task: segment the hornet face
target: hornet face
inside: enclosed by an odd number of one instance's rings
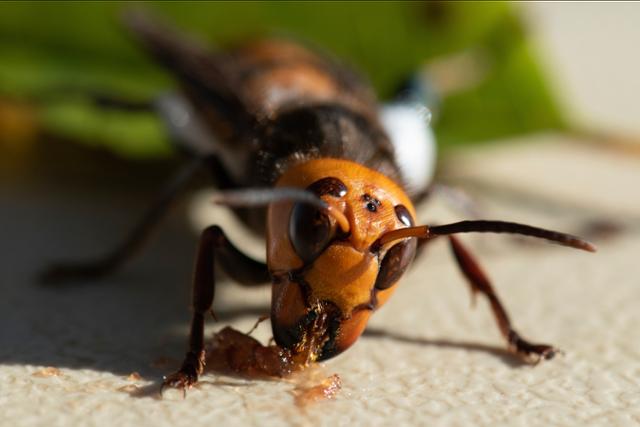
[[[411,237],[380,245],[377,240],[386,232],[414,225],[415,210],[410,200],[399,186],[383,175],[353,162],[335,159],[320,159],[309,161],[289,169],[277,182],[277,186],[304,188],[314,193],[330,206],[328,212],[305,202],[287,202],[273,203],[268,211],[267,260],[273,281],[271,318],[274,336],[277,344],[305,357],[307,362],[331,358],[349,348],[362,333],[372,312],[384,304],[394,291],[396,283],[415,256],[417,238]]]

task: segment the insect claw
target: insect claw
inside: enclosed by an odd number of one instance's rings
[[[182,389],[183,395],[183,399],[186,398],[186,390],[191,388],[198,380],[198,373],[195,369],[191,371],[187,368],[183,367],[182,369],[168,376],[163,376],[163,382],[160,388],[160,393],[162,398],[164,389],[167,387],[178,389]]]
[[[536,366],[543,360],[550,360],[557,354],[561,351],[550,345],[544,344],[533,344],[520,337],[518,333],[512,330],[509,334],[509,350],[522,358],[526,362]]]
[[[186,392],[187,388],[191,388],[191,385],[188,380],[182,379],[176,380],[172,382],[164,377],[163,383],[160,388],[160,395],[162,399],[164,391],[167,387],[174,388],[178,388],[182,389],[183,399],[187,398],[186,397]]]

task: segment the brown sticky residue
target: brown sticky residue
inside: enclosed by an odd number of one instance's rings
[[[126,379],[129,381],[138,381],[142,379],[141,375],[137,372],[132,372],[132,373],[128,375]]]
[[[316,360],[318,350],[325,342],[326,322],[326,316],[319,316],[320,320],[316,320],[304,333],[300,343],[292,349],[286,349],[274,344],[264,345],[254,338],[231,327],[226,327],[214,334],[213,339],[207,350],[206,367],[215,371],[227,371],[251,377],[285,377],[294,372],[303,370]],[[316,325],[319,321],[323,325]]]
[[[340,376],[337,374],[333,374],[325,379],[317,385],[309,386],[305,386],[301,385],[296,387],[294,390],[294,399],[297,406],[302,408],[322,400],[330,399],[334,399],[342,386],[342,382]]]
[[[63,376],[63,374],[58,368],[52,367],[46,367],[42,369],[31,374],[34,377],[44,378],[53,377]]]
[[[213,341],[207,351],[207,367],[220,371],[229,371],[251,377],[282,377],[286,376],[296,369],[296,363],[290,352],[275,345],[265,346],[254,338],[230,327],[226,327],[214,335]]]
[[[127,384],[116,389],[117,391],[127,393],[133,396],[134,395],[138,394],[140,390],[140,386],[137,384]],[[134,371],[127,376],[126,380],[131,382],[140,381],[142,378],[139,373]]]
[[[320,335],[325,336],[324,332],[313,333],[307,330],[301,348],[285,349],[272,344],[266,346],[247,334],[230,327],[226,327],[215,334],[207,350],[206,369],[222,373],[232,373],[245,376],[254,379],[279,378],[287,378],[287,382],[295,384],[293,391],[294,399],[297,406],[302,408],[310,404],[335,397],[341,388],[341,378],[336,374],[326,377],[319,369],[305,369],[310,366],[319,367],[312,362],[316,359],[310,355],[315,354],[318,345],[325,344]],[[325,331],[327,328],[311,328],[317,331]]]
[[[141,387],[135,384],[127,384],[127,385],[117,388],[117,391],[128,393],[133,395],[134,394],[138,393]]]

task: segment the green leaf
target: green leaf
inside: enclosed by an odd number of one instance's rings
[[[159,2],[146,7],[152,7],[177,25],[201,36],[213,45],[219,46],[251,36],[285,34],[310,42],[351,63],[368,77],[383,98],[391,95],[400,81],[435,59],[470,51],[483,52],[491,66],[478,84],[447,95],[443,100],[435,130],[442,145],[483,141],[542,129],[563,128],[564,122],[520,22],[510,3],[498,2]],[[118,14],[132,3],[106,2],[12,2],[0,4],[0,96],[29,99],[39,106],[44,123],[51,130],[92,146],[99,145],[126,156],[163,156],[171,151],[161,123],[151,115],[114,112],[96,108],[81,91],[94,92],[132,99],[147,99],[174,86],[170,77],[146,57],[134,44],[119,23]]]

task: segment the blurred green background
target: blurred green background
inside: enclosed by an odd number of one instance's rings
[[[382,100],[388,98],[403,79],[418,71],[431,77],[442,98],[434,128],[441,146],[479,142],[540,130],[564,128],[565,123],[549,89],[523,26],[512,4],[503,2],[173,2],[144,3],[186,31],[199,35],[214,46],[244,38],[271,34],[288,35],[316,44],[352,64],[371,80]],[[80,144],[98,147],[128,158],[153,158],[169,156],[172,150],[162,124],[153,114],[116,111],[97,107],[86,94],[93,92],[136,100],[145,100],[174,86],[170,76],[148,59],[129,37],[119,20],[120,11],[134,3],[58,2],[12,2],[0,4],[0,132],[0,145],[13,146],[43,134]]]

